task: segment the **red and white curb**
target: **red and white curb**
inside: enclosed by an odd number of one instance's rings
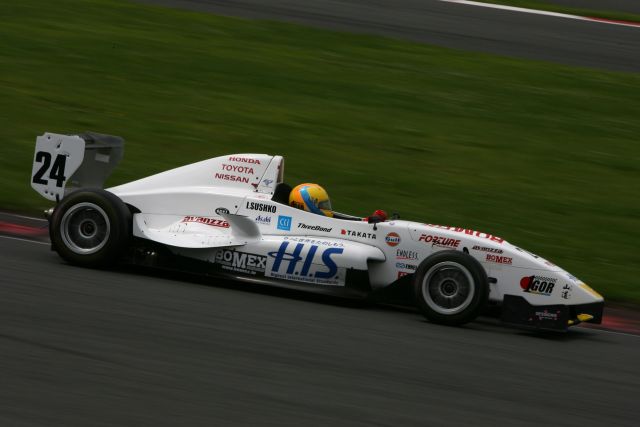
[[[16,224],[0,221],[0,234],[18,235],[24,237],[31,237],[48,236],[48,230],[46,226],[42,227],[38,227]]]
[[[14,238],[20,240],[27,240],[39,242],[48,242],[49,238],[48,227],[48,222],[44,219],[36,218],[8,213],[0,212],[0,236],[7,238]]]
[[[511,6],[490,3],[486,3],[466,0],[438,0],[438,1],[450,3],[455,3],[464,5],[480,7],[503,10],[515,12],[549,16],[553,17],[577,20],[593,22],[614,25],[640,28],[640,22],[613,20],[604,18],[584,16],[575,15],[555,12],[533,9]]]
[[[627,308],[616,306],[612,306],[605,303],[605,311],[601,324],[582,323],[581,326],[592,329],[597,329],[635,335],[640,335],[640,311],[632,310]]]

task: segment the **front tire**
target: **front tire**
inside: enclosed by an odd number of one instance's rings
[[[488,278],[484,269],[478,261],[464,252],[446,250],[437,252],[424,260],[419,266],[413,279],[413,285],[417,306],[425,317],[432,322],[447,325],[461,325],[475,319],[487,303],[489,294]]]
[[[120,258],[130,239],[132,221],[130,212],[125,204],[116,196],[104,190],[98,189],[82,189],[71,193],[63,199],[55,209],[51,218],[51,230],[50,234],[53,247],[63,259],[70,263],[88,267],[106,267],[115,263]]]

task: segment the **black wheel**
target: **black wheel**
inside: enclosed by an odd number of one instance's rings
[[[419,309],[427,319],[435,323],[450,325],[460,325],[474,320],[486,305],[488,300],[489,290],[488,278],[484,269],[480,263],[468,254],[462,252],[446,250],[437,252],[425,259],[419,266],[413,279],[413,283],[416,300]]]
[[[114,264],[120,257],[130,238],[132,218],[130,212],[125,204],[116,196],[104,190],[98,189],[83,189],[71,193],[64,198],[54,210],[50,222],[51,226],[50,235],[54,249],[59,253],[61,257],[70,263],[90,267],[104,267]]]

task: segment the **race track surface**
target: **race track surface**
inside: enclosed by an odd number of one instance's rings
[[[314,1],[282,0],[136,0],[141,2],[240,17],[278,20],[350,32],[377,34],[465,50],[495,53],[522,58],[545,60],[566,64],[622,71],[640,72],[640,27],[628,27],[478,7],[432,0],[318,0]],[[612,2],[608,8],[627,8],[627,2]]]
[[[44,244],[0,237],[2,276],[0,288],[0,420],[1,426],[67,426],[258,425],[325,426],[329,425],[444,426],[544,426],[635,426],[640,415],[636,397],[640,386],[640,337],[580,328],[563,335],[536,334],[500,326],[492,319],[481,320],[460,329],[427,324],[416,312],[380,307],[355,307],[332,300],[279,291],[262,291],[241,285],[214,286],[127,271],[105,272],[67,266]]]

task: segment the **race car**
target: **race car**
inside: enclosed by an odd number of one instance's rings
[[[584,283],[561,268],[492,234],[464,228],[401,220],[396,216],[389,219],[376,215],[364,218],[334,212],[325,215],[291,206],[289,197],[293,187],[284,182],[284,158],[278,155],[256,154],[232,154],[208,159],[107,189],[102,189],[104,181],[122,158],[125,141],[119,137],[88,132],[76,135],[47,133],[37,138],[31,181],[32,188],[57,205],[47,211],[52,249],[70,264],[104,268],[121,262],[174,269],[266,285],[292,288],[350,298],[368,298],[381,302],[401,300],[415,305],[430,322],[448,325],[461,325],[471,321],[490,307],[499,307],[503,322],[534,328],[565,331],[570,326],[583,322],[601,323],[604,304],[603,297]]]

